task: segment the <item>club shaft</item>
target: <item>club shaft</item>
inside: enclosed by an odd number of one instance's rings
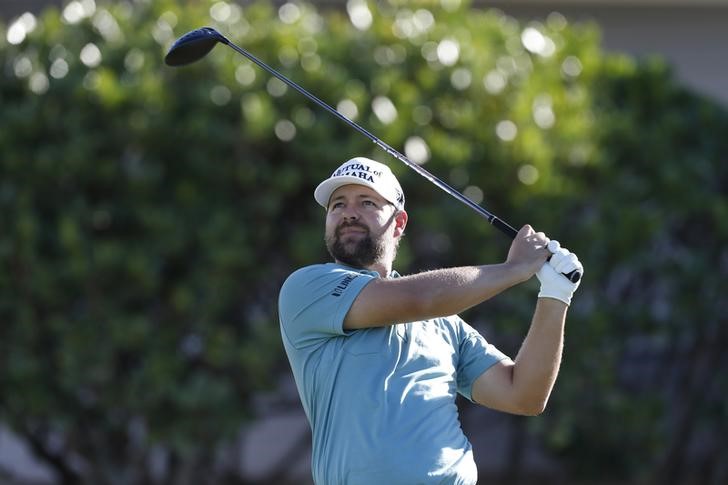
[[[506,235],[512,239],[516,236],[518,231],[512,226],[476,203],[419,165],[413,162],[389,145],[312,94],[302,87],[242,48],[238,46],[223,36],[221,41],[278,79],[359,132],[390,155],[403,163],[439,188],[469,207]],[[578,281],[581,275],[575,271],[564,276],[574,282]]]
[[[517,230],[465,196],[437,177],[411,160],[389,145],[315,96],[296,83],[258,59],[258,58],[226,39],[229,46],[254,63],[333,115],[357,130],[390,155],[402,162],[435,185],[474,210],[489,222],[497,227],[512,239],[517,234]]]

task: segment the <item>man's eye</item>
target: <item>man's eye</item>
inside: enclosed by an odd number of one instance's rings
[[[377,207],[376,206],[376,205],[373,201],[367,200],[365,200],[361,203],[365,206]]]

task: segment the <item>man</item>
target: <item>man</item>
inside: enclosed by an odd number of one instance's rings
[[[280,292],[279,309],[282,338],[313,435],[312,472],[318,485],[353,485],[476,484],[477,473],[470,445],[460,426],[455,400],[457,392],[478,404],[509,413],[535,416],[544,409],[560,366],[566,312],[577,285],[560,274],[583,268],[576,256],[552,242],[553,255],[547,248],[550,239],[526,225],[519,231],[503,264],[442,269],[401,277],[391,267],[408,219],[401,186],[387,166],[361,156],[347,161],[315,189],[314,197],[326,210],[325,243],[335,262],[310,266],[297,270],[286,280]],[[529,331],[514,361],[507,357],[459,318],[457,314],[537,274],[542,285]]]

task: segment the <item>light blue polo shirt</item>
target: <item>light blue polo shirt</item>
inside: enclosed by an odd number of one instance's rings
[[[362,330],[343,330],[343,321],[351,305],[366,284],[379,277],[377,273],[329,263],[305,267],[295,272],[285,281],[279,296],[279,313],[282,338],[302,403],[313,432],[312,472],[315,483],[322,485],[390,485],[443,484],[476,485],[477,473],[471,446],[461,428],[455,400],[458,392],[470,400],[473,381],[494,364],[506,357],[458,316]]]

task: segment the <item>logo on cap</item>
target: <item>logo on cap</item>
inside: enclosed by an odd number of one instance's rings
[[[349,163],[339,168],[333,173],[331,177],[352,176],[366,180],[372,183],[376,183],[374,177],[380,178],[383,172],[374,170],[369,166],[358,162],[353,163]]]

